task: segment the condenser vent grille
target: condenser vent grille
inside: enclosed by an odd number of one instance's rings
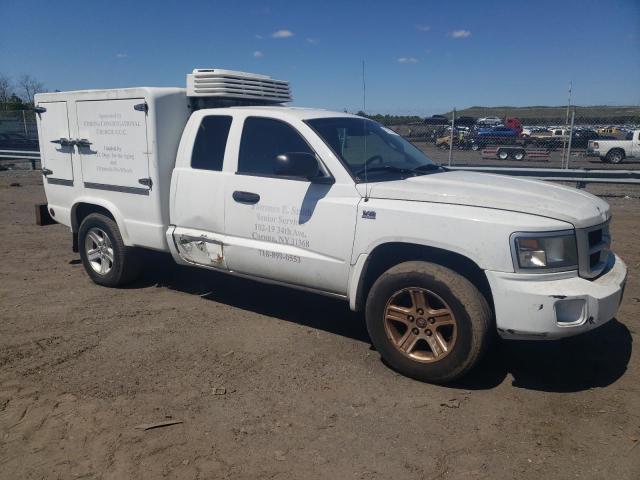
[[[275,80],[267,76],[250,73],[218,69],[194,69],[192,73],[187,75],[187,97],[208,97],[253,100],[263,103],[282,103],[292,101],[288,81]]]

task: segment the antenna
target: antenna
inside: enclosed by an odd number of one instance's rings
[[[365,195],[364,200],[366,203],[369,199],[368,186],[367,159],[367,128],[366,117],[363,116],[363,122],[364,156],[364,165],[365,187]],[[366,93],[365,70],[365,62],[363,58],[362,63],[362,89],[363,93],[362,104],[362,110],[363,114],[366,114]]]

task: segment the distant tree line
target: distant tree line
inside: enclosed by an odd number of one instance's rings
[[[383,125],[389,126],[394,125],[400,125],[409,123],[422,122],[423,118],[419,116],[411,115],[394,115],[384,114],[386,115],[378,114],[367,114],[362,111],[358,111],[356,115],[371,119]]]
[[[8,76],[0,73],[0,111],[20,110],[32,108],[34,104],[34,95],[45,91],[44,84],[28,74],[23,74],[14,81]]]
[[[575,120],[576,125],[592,124],[596,125],[609,124],[617,125],[626,124],[640,124],[640,115],[635,114],[621,115],[612,114],[612,115],[605,114],[599,115],[576,115]],[[383,125],[389,126],[400,125],[404,125],[412,123],[423,123],[424,117],[410,115],[368,114],[362,111],[358,111],[356,115],[371,119]],[[538,117],[526,115],[520,115],[515,111],[511,116],[519,118],[524,124],[535,125],[564,125],[565,121],[565,117]],[[450,121],[451,119],[451,113],[443,115]]]

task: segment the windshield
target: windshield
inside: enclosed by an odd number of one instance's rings
[[[306,121],[343,162],[357,182],[365,181],[365,173],[368,181],[382,181],[420,175],[442,170],[420,150],[397,134],[375,122],[364,118],[342,117],[312,119]]]

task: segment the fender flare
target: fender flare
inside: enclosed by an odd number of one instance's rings
[[[77,234],[79,227],[76,217],[76,211],[79,205],[82,204],[94,205],[105,209],[111,213],[120,231],[123,241],[126,246],[132,246],[125,224],[123,215],[115,204],[102,198],[87,196],[83,196],[75,199],[75,200],[71,208],[71,213],[72,233]]]

